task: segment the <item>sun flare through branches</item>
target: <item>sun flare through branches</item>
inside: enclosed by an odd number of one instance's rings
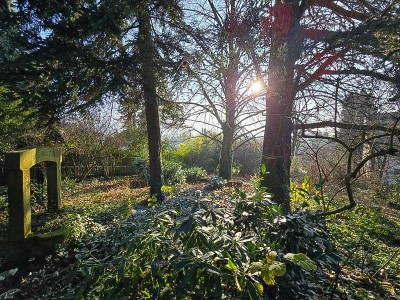
[[[250,92],[253,94],[257,94],[261,93],[264,89],[263,84],[259,81],[256,81],[252,82],[249,88]]]

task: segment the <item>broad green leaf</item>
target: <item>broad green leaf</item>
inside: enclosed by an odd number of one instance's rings
[[[315,271],[317,268],[316,264],[306,255],[302,253],[296,253],[298,254],[291,253],[289,253],[285,255],[284,258],[297,265],[301,267],[307,271]]]
[[[263,294],[264,290],[263,285],[261,283],[257,282],[255,282],[254,285],[260,294]]]
[[[277,252],[275,251],[270,251],[266,256],[267,262],[270,264],[275,261],[277,256]]]
[[[15,269],[12,269],[8,271],[11,276],[15,275],[18,271],[18,268],[13,268]]]
[[[257,282],[254,283],[250,280],[248,280],[247,283],[247,290],[251,300],[257,300],[261,299],[260,293],[261,295],[263,292],[263,285]]]
[[[283,276],[285,274],[286,270],[286,266],[285,264],[281,262],[275,261],[269,267],[269,271],[274,273],[275,276]]]
[[[266,167],[265,163],[264,165],[263,163],[260,168],[261,172],[261,174],[265,174],[267,170]]]
[[[262,266],[262,263],[260,262],[252,262],[250,265],[249,269],[250,273],[254,273],[260,271]]]
[[[197,271],[197,267],[196,265],[192,265],[191,267],[186,273],[183,279],[182,283],[185,285],[192,281],[192,279],[195,275]]]
[[[229,269],[233,271],[237,271],[237,267],[229,257],[228,259],[228,265],[227,265]]]
[[[267,265],[265,265],[261,270],[261,277],[266,284],[269,285],[274,285],[274,277],[275,277],[273,272],[270,272]]]
[[[220,276],[221,275],[221,271],[217,268],[209,264],[203,264],[204,270],[209,273],[211,274]]]
[[[151,296],[148,290],[143,290],[141,291],[142,295],[143,295],[149,298]]]

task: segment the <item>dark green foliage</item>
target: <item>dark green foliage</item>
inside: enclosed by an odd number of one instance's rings
[[[6,211],[8,207],[7,192],[7,191],[6,187],[2,186],[0,186],[0,212]]]
[[[330,237],[326,229],[325,222],[316,218],[308,212],[303,211],[299,211],[295,213],[276,220],[276,233],[273,240],[278,248],[284,248],[287,252],[300,253],[305,253],[314,261],[319,265],[331,269],[339,258],[334,252],[333,245],[330,241]],[[316,293],[321,287],[314,282],[310,282],[305,274],[298,271],[298,266],[289,266],[288,270],[284,277],[278,278],[278,284],[287,287],[279,291],[280,299],[319,299]]]
[[[224,187],[227,182],[227,180],[221,177],[216,175],[216,176],[211,177],[210,181],[209,181],[211,189],[220,189]]]
[[[202,180],[206,178],[207,174],[206,170],[200,167],[192,167],[190,168],[184,169],[184,172],[186,179],[187,182],[191,183]]]
[[[199,167],[204,168],[207,172],[211,173],[216,171],[216,166],[218,165],[219,155],[220,148],[218,142],[211,140],[211,141],[201,135],[194,137],[187,140],[183,143],[176,147],[166,141],[163,146],[163,154],[165,159],[176,161],[182,163],[180,164],[187,168],[195,167]]]
[[[81,263],[80,273],[83,278],[76,295],[91,299],[95,298],[172,299],[219,299],[223,298],[236,299],[270,299],[279,298],[282,293],[290,297],[280,299],[305,299],[303,295],[312,296],[315,289],[308,283],[311,277],[309,272],[316,269],[315,263],[304,254],[289,253],[287,244],[276,238],[290,230],[281,227],[279,209],[265,198],[263,192],[253,196],[229,201],[214,201],[204,200],[196,202],[180,201],[168,207],[163,206],[137,214],[129,221],[121,224],[101,238],[86,245],[92,249],[79,255]],[[321,255],[316,255],[320,249],[314,251],[312,242],[299,247],[321,259]],[[304,232],[304,228],[314,228],[313,225],[296,222],[300,225],[299,232]],[[322,241],[325,237],[313,233],[313,237]],[[301,216],[286,217],[295,219]]]
[[[135,174],[140,176],[142,178],[148,180],[148,166],[147,159],[141,156],[137,156],[139,157],[135,157],[132,163]]]
[[[13,37],[18,32],[14,26],[11,26],[9,17],[8,10],[0,4],[0,89],[0,163],[2,163],[4,159],[4,152],[13,150],[18,146],[25,146],[21,137],[34,129],[34,118],[31,117],[35,112],[34,107],[23,107],[23,101],[22,97],[8,88],[6,84],[2,83],[1,71],[1,67],[4,61],[8,59],[13,59],[17,56],[18,51],[15,47]],[[12,98],[8,96],[12,94]]]
[[[37,114],[45,124],[56,123],[62,115],[73,110],[82,110],[112,95],[122,100],[131,101],[139,105],[142,98],[137,96],[141,80],[139,74],[140,59],[137,52],[138,15],[143,6],[142,1],[77,1],[73,2],[53,1],[34,1],[23,0],[12,2],[0,11],[3,22],[0,29],[6,29],[0,36],[0,41],[8,41],[0,46],[0,83],[9,89],[7,99],[13,99],[17,96],[23,98],[25,106],[38,108]],[[150,1],[151,16],[160,28],[165,26],[170,18],[179,18],[180,8],[176,1]],[[165,52],[162,59],[157,53],[158,75],[168,70],[168,59],[174,52],[176,48],[161,47],[171,37],[160,35],[155,38],[161,52]],[[2,55],[11,49],[19,49],[8,55]]]
[[[337,243],[337,247],[342,251],[346,264],[361,270],[364,274],[373,274],[383,265],[388,261],[389,262],[384,268],[391,277],[399,276],[400,272],[400,257],[396,256],[389,260],[392,255],[400,245],[400,222],[398,218],[393,217],[388,217],[387,213],[380,207],[369,207],[366,205],[358,205],[354,211],[344,213],[340,215],[332,217],[332,222],[329,223],[329,227],[335,237]]]
[[[179,162],[171,161],[165,161],[163,167],[163,171],[165,184],[170,185],[174,185],[181,184],[187,182],[192,183],[206,178],[207,172],[203,169],[199,167],[195,167],[184,169]]]
[[[217,172],[219,161],[220,145],[216,136],[215,141],[203,136],[200,135],[187,139],[176,147],[167,141],[163,141],[163,157],[169,160],[179,161],[185,168],[198,167],[205,169],[209,173]],[[251,141],[253,142],[248,142],[235,149],[233,157],[233,175],[252,175],[259,170],[261,151],[261,144],[257,141]],[[209,135],[214,136],[215,134],[209,132]]]
[[[262,228],[270,227],[273,223],[276,217],[280,215],[280,210],[279,206],[275,205],[269,200],[270,196],[262,192],[258,192],[251,198],[253,199],[248,199],[247,194],[238,190],[232,195],[234,196],[238,195],[241,200],[237,204],[234,212],[236,225],[243,230],[250,230],[257,231]],[[269,207],[268,211],[265,207]]]
[[[306,253],[313,259],[317,259],[325,254],[324,253],[332,251],[332,246],[329,242],[329,236],[326,230],[326,225],[322,221],[306,211],[298,211],[296,213],[283,217],[276,222],[278,229],[281,234],[277,237],[276,241],[278,246],[286,249],[290,252],[299,252]]]
[[[167,185],[172,185],[181,184],[185,182],[186,180],[186,176],[181,164],[173,161],[165,161],[163,167],[164,180]]]

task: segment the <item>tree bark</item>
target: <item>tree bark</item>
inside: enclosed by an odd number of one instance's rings
[[[278,4],[275,8],[276,11],[274,23],[272,27],[272,40],[269,63],[268,86],[266,100],[266,121],[263,145],[262,164],[266,164],[267,173],[262,174],[262,178],[261,185],[273,194],[272,200],[281,205],[284,214],[290,212],[290,179],[291,149],[293,125],[291,117],[295,98],[294,67],[296,61],[300,56],[303,41],[300,41],[299,27],[299,16],[296,16],[295,6],[290,6],[290,4]]]
[[[233,146],[235,127],[236,94],[236,89],[238,78],[238,62],[236,53],[230,56],[230,61],[228,67],[225,83],[225,90],[226,108],[225,122],[223,126],[223,138],[220,156],[219,167],[219,176],[227,180],[231,179],[232,173]]]
[[[232,173],[233,147],[235,128],[235,121],[237,89],[237,84],[239,77],[239,61],[238,48],[234,40],[234,34],[228,34],[228,64],[224,82],[225,101],[226,99],[225,108],[225,122],[222,127],[223,133],[223,138],[219,163],[219,176],[227,180],[231,179]],[[236,5],[234,0],[230,0],[230,7],[229,20],[231,28],[236,26]]]
[[[148,142],[149,160],[149,169],[150,192],[150,196],[156,196],[158,200],[163,200],[164,197],[161,188],[163,184],[162,178],[161,155],[161,138],[159,116],[159,110],[156,91],[157,77],[155,62],[155,51],[151,34],[151,27],[149,7],[148,1],[146,1],[139,13],[139,24],[138,45],[141,68],[143,94],[145,105],[145,114],[146,118]]]
[[[233,127],[226,126],[223,130],[223,138],[220,156],[219,167],[219,176],[223,178],[228,180],[231,179],[232,175],[232,170],[233,148],[233,138],[234,132]]]

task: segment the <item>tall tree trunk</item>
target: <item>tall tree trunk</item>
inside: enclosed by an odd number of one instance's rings
[[[228,35],[228,64],[224,82],[225,97],[226,101],[225,110],[225,122],[222,127],[223,133],[223,138],[219,163],[219,176],[227,180],[231,179],[232,173],[233,147],[235,127],[236,100],[237,94],[237,84],[239,77],[238,73],[239,63],[239,57],[237,47],[234,42],[235,37],[233,33],[226,33]],[[237,26],[236,5],[235,0],[230,0],[229,27],[233,28]]]
[[[163,195],[161,191],[162,183],[161,150],[161,138],[159,116],[159,110],[157,98],[156,87],[157,79],[156,68],[154,60],[155,56],[155,51],[152,39],[149,6],[148,0],[144,4],[139,14],[139,27],[138,42],[139,54],[141,66],[141,70],[143,93],[145,105],[145,111],[147,128],[150,174],[150,196],[156,196],[158,200],[163,200]]]
[[[232,173],[233,147],[235,127],[236,94],[236,88],[238,77],[238,65],[236,57],[231,57],[232,61],[229,63],[225,86],[226,110],[225,122],[223,126],[223,138],[220,156],[219,167],[219,176],[227,180],[231,179]]]
[[[294,68],[296,60],[300,57],[302,41],[299,41],[299,18],[296,18],[296,13],[289,4],[281,4],[276,7],[277,12],[275,18],[273,30],[269,64],[268,83],[268,87],[266,99],[266,121],[263,146],[262,163],[266,165],[267,173],[263,175],[261,184],[269,190],[273,195],[273,200],[281,205],[284,213],[290,212],[290,176],[292,132],[293,128],[291,116],[296,93],[296,89],[294,81]]]
[[[223,178],[228,180],[231,179],[232,173],[232,169],[233,147],[233,143],[234,127],[224,126],[223,131],[223,138],[220,156],[219,165],[219,176]]]

